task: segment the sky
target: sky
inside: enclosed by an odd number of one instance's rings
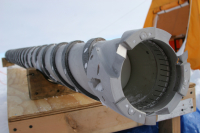
[[[0,53],[5,53],[6,50],[14,48],[47,44],[63,42],[64,41],[69,42],[75,40],[81,40],[86,41],[94,37],[102,37],[108,40],[111,39],[120,37],[125,31],[129,30],[142,28],[144,23],[145,18],[151,2],[151,0],[140,0],[142,1],[134,0],[80,0],[41,0],[43,1],[35,0],[0,0],[0,40],[1,44]]]

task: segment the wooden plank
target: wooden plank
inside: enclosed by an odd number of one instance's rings
[[[7,69],[7,96],[8,116],[9,121],[18,117],[26,117],[26,115],[30,115],[37,116],[37,115],[41,116],[42,113],[60,112],[60,110],[65,110],[71,108],[76,108],[84,106],[90,106],[90,104],[97,105],[101,104],[101,103],[90,98],[82,94],[78,93],[74,93],[66,95],[60,96],[51,97],[38,100],[31,100],[29,97],[28,86],[26,73],[26,69],[13,67]]]
[[[64,86],[54,83],[53,83],[49,81],[44,77],[42,73],[34,68],[30,68],[28,69],[27,70],[27,75],[28,85],[29,95],[30,99],[34,100],[38,99],[42,99],[54,96],[66,95],[67,94],[74,93],[76,92]]]
[[[193,102],[193,107],[191,107],[195,110],[193,111],[196,111],[196,99],[195,88],[193,87],[194,86],[196,86],[192,84],[194,83],[191,83],[193,86],[192,85],[191,87],[193,88],[189,88],[186,96],[182,98],[184,99],[181,100],[189,99],[187,98],[192,98]]]
[[[194,83],[190,83],[189,86],[189,88],[192,88],[196,86],[196,84]]]
[[[14,64],[9,62],[4,58],[2,58],[2,66],[4,67],[13,66]]]
[[[181,133],[181,129],[180,116],[178,117],[176,117],[172,119],[172,133]]]
[[[14,133],[14,129],[16,128],[20,133],[51,133],[73,133],[73,132],[77,133],[81,132],[82,133],[102,133],[113,132],[139,126],[140,124],[129,119],[123,116],[104,106],[100,106],[102,107],[96,107],[94,108],[71,112],[42,117],[20,121],[14,122],[9,123],[9,127],[10,133]],[[30,125],[32,125],[32,128],[29,128]]]
[[[180,119],[180,115],[179,117],[175,117],[175,118],[159,122],[159,133],[181,133]]]

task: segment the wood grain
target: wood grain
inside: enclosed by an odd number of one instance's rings
[[[193,108],[195,112],[196,110],[196,99],[195,88],[193,86],[196,86],[194,85],[193,84],[195,83],[190,83],[190,85],[192,85],[191,87],[193,88],[189,88],[186,96],[185,97],[184,96],[182,100],[189,99],[187,98],[192,98],[193,102]]]
[[[159,122],[159,133],[181,133],[181,128],[180,119],[180,115],[179,117],[175,117],[175,118]]]
[[[10,133],[14,133],[13,129],[15,128],[21,133],[74,133],[102,133],[113,132],[126,129],[135,127],[140,126],[138,123],[131,120],[123,116],[104,106],[100,106],[102,107],[98,107],[87,109],[85,109],[80,111],[76,111],[65,113],[48,116],[41,117],[19,121],[9,123],[9,127]],[[29,128],[30,125],[34,126],[32,127],[34,128]]]
[[[27,75],[28,85],[29,95],[30,99],[34,100],[38,99],[42,99],[54,96],[66,95],[67,94],[75,93],[76,92],[66,87],[59,84],[53,83],[49,81],[48,80],[48,79],[44,77],[42,73],[34,68],[30,68],[28,69],[27,70]]]
[[[4,67],[13,66],[14,64],[9,62],[4,58],[2,58],[2,66]]]
[[[90,106],[91,102],[93,107],[94,104],[101,105],[99,102],[92,99],[82,94],[78,93],[74,93],[66,95],[58,96],[36,100],[31,100],[29,97],[28,87],[26,74],[26,70],[22,68],[18,68],[12,67],[13,68],[8,68],[7,72],[7,76],[8,80],[7,85],[8,89],[7,90],[8,118],[9,120],[18,116],[22,116],[32,114],[30,115],[35,115],[41,113],[45,113],[46,111],[50,112],[54,112],[58,111],[58,112],[63,109],[76,108],[82,106]]]

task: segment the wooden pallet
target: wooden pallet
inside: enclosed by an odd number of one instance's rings
[[[77,133],[79,132],[84,133],[88,133],[95,132],[100,133],[113,132],[135,127],[140,126],[140,124],[129,119],[125,117],[102,105],[101,103],[89,98],[82,94],[72,91],[64,95],[58,96],[47,97],[37,100],[31,100],[29,97],[29,93],[27,76],[27,72],[25,69],[18,67],[7,67],[7,90],[8,117],[9,127],[10,133],[20,132],[21,133],[71,133]],[[172,128],[168,128],[168,132],[179,133],[180,131],[180,116],[166,121],[163,125],[160,121],[160,129],[164,129],[159,132],[164,132],[165,128],[169,126]],[[196,108],[195,90],[194,84],[191,84],[187,95],[183,99],[193,98],[194,112]]]

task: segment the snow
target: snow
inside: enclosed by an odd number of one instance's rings
[[[0,133],[9,133],[8,127],[7,114],[7,77],[6,72],[7,74],[7,70],[6,68],[2,68],[2,62],[0,61],[0,119],[1,117],[0,122]],[[0,53],[0,60],[3,57],[4,57],[4,53]]]

